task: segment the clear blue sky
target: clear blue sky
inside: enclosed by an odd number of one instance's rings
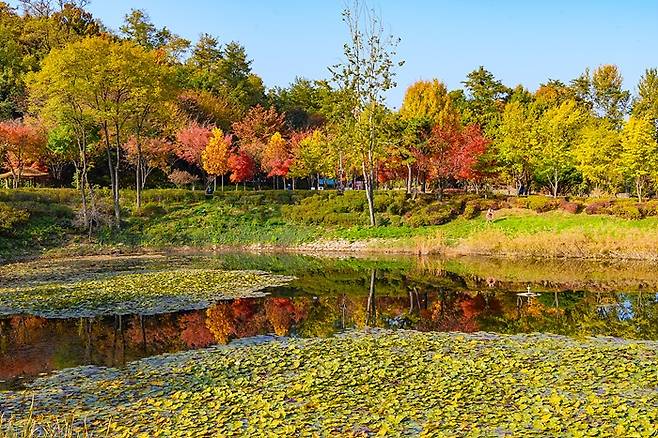
[[[398,51],[406,63],[399,71],[397,89],[389,94],[389,105],[399,107],[406,86],[418,79],[440,78],[450,89],[461,87],[460,83],[468,72],[482,64],[506,84],[512,86],[521,83],[532,90],[549,78],[567,81],[579,75],[585,68],[607,63],[618,64],[625,78],[626,87],[634,91],[638,79],[646,67],[658,67],[658,0],[435,0],[369,0],[378,9],[394,34],[403,39]],[[164,26],[193,41],[204,31],[217,36],[223,41],[236,40],[242,43],[253,60],[253,69],[269,86],[286,85],[297,75],[315,79],[328,77],[327,67],[340,60],[346,31],[339,15],[345,4],[342,0],[93,0],[88,8],[109,27],[117,29],[128,11],[133,7],[146,10],[157,27]]]

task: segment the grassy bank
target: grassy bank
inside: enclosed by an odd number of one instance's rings
[[[233,247],[306,250],[311,251],[360,251],[489,255],[518,257],[658,260],[658,208],[655,200],[641,204],[629,199],[607,200],[559,200],[541,196],[482,199],[472,195],[452,195],[439,202],[431,195],[420,195],[413,199],[395,191],[377,193],[375,203],[379,227],[367,227],[367,207],[363,192],[348,192],[341,196],[333,192],[291,191],[221,192],[208,200],[203,193],[180,190],[149,190],[144,193],[144,204],[140,210],[134,209],[134,192],[123,192],[124,217],[120,231],[104,225],[89,240],[84,232],[75,227],[78,200],[76,191],[63,189],[0,191],[0,216],[6,227],[0,227],[0,257],[13,258],[63,247],[66,254],[78,252],[131,251],[150,248],[157,249],[176,247],[211,248]],[[108,224],[112,216],[107,193],[101,192],[101,209]],[[483,214],[489,207],[494,210],[494,221],[487,221]]]
[[[324,339],[291,339],[262,343],[238,344],[152,358],[130,364],[126,369],[73,369],[39,380],[26,391],[3,393],[2,407],[18,427],[24,421],[45,424],[67,418],[78,428],[113,436],[177,436],[213,434],[251,436],[307,436],[327,434],[343,436],[652,436],[658,432],[658,377],[657,344],[650,342],[634,342],[599,339],[582,340],[544,335],[447,334],[397,331],[376,331],[369,333],[360,332]],[[32,420],[24,418],[31,410]]]

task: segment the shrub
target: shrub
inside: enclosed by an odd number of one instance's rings
[[[435,203],[409,213],[405,216],[404,223],[410,226],[415,227],[431,225],[440,225],[448,222],[453,219],[459,214],[459,210],[449,204]]]
[[[25,223],[29,220],[30,215],[28,211],[21,209],[17,209],[10,206],[5,203],[0,202],[0,233],[7,233],[13,231],[15,227],[21,225]]]
[[[580,203],[567,201],[566,199],[562,199],[560,202],[559,207],[560,209],[572,214],[576,214],[577,213],[581,210],[582,206]]]
[[[610,213],[615,216],[627,219],[637,220],[642,218],[642,214],[640,210],[636,204],[622,203],[616,203],[610,207]]]
[[[472,219],[476,217],[477,217],[481,210],[481,208],[478,202],[476,201],[468,201],[465,206],[463,211],[462,216],[467,219]]]
[[[173,170],[168,177],[169,181],[176,185],[177,187],[186,186],[184,185],[194,184],[199,181],[199,177],[190,173],[186,171],[180,170]]]
[[[592,215],[595,214],[609,214],[610,210],[611,202],[606,200],[598,200],[600,201],[595,201],[586,206],[584,210],[586,214]]]
[[[560,201],[554,198],[549,198],[545,196],[535,195],[526,198],[526,208],[531,209],[539,213],[542,213],[554,210],[558,208],[560,204]]]
[[[658,200],[651,200],[646,202],[645,202],[641,209],[645,217],[646,216],[658,216]]]

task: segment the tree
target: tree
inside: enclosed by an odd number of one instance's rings
[[[191,184],[194,191],[194,184],[199,181],[199,176],[193,175],[186,171],[180,170],[173,170],[168,176],[169,181],[179,187]]]
[[[274,178],[275,186],[276,189],[276,177],[279,176],[284,178],[284,188],[285,186],[285,178],[289,171],[292,161],[289,145],[279,132],[273,134],[268,143],[263,154],[262,165],[264,171],[268,172],[267,175]]]
[[[42,129],[38,127],[29,125],[18,121],[6,121],[0,123],[0,149],[3,166],[7,168],[11,173],[13,178],[13,187],[17,188],[20,184],[23,172],[26,167],[29,167],[40,159],[43,155],[46,143],[46,137]]]
[[[31,99],[31,106],[46,120],[58,125],[65,126],[70,130],[78,150],[78,157],[74,162],[76,169],[76,185],[79,189],[81,194],[83,225],[89,229],[90,235],[93,225],[93,217],[95,210],[95,199],[93,185],[89,183],[88,175],[90,164],[90,157],[98,141],[98,126],[95,120],[95,114],[88,102],[91,94],[85,84],[85,77],[81,74],[89,66],[85,66],[86,56],[90,55],[85,51],[78,51],[74,48],[56,50],[44,59],[41,70],[37,73],[28,77],[28,82]]]
[[[124,24],[120,27],[120,31],[124,38],[133,42],[147,50],[155,50],[162,51],[171,61],[179,59],[182,55],[190,46],[190,41],[184,39],[174,34],[168,28],[157,29],[150,19],[147,13],[139,9],[132,9],[131,12],[124,17]]]
[[[537,146],[537,137],[536,132],[538,124],[538,118],[534,108],[518,101],[507,103],[503,112],[501,122],[498,128],[495,139],[496,156],[501,173],[514,183],[518,192],[522,185],[528,189],[534,176],[534,157]]]
[[[310,176],[316,179],[316,187],[319,187],[319,179],[320,175],[326,175],[334,172],[335,168],[332,156],[329,152],[329,141],[326,135],[322,130],[316,129],[296,142],[293,152],[293,159],[289,168],[289,175],[294,178],[297,177],[306,177]]]
[[[580,129],[586,119],[586,113],[579,107],[575,101],[571,100],[549,110],[541,116],[536,134],[538,138],[538,147],[532,159],[536,170],[537,176],[546,180],[554,197],[558,195],[561,185],[567,177],[570,170],[574,169],[573,157],[571,150],[576,140]]]
[[[221,182],[222,192],[224,189],[224,176],[229,170],[228,160],[232,146],[232,135],[225,135],[220,128],[213,128],[211,137],[206,147],[202,153],[202,161],[204,170],[210,175],[213,175],[216,188],[216,176],[222,176]]]
[[[287,126],[293,130],[298,130],[315,128],[324,123],[324,117],[322,114],[321,90],[317,82],[313,82],[304,78],[296,77],[292,84],[286,88],[275,87],[268,94],[269,99],[280,113],[284,113]]]
[[[240,108],[236,107],[231,100],[223,96],[218,96],[207,91],[184,90],[178,97],[178,106],[188,119],[193,120],[202,125],[216,126],[225,131],[231,130],[231,125],[242,117]]]
[[[463,82],[466,93],[465,107],[463,113],[463,120],[465,124],[469,124],[473,123],[479,125],[486,134],[493,135],[498,124],[505,104],[508,100],[512,91],[493,76],[495,75],[488,71],[482,66],[481,66],[467,75],[467,79]]]
[[[78,156],[78,151],[73,130],[69,127],[65,125],[60,125],[48,131],[46,150],[44,156],[44,162],[55,180],[61,181],[63,171],[66,165],[70,163],[75,163]]]
[[[490,164],[483,161],[491,141],[485,137],[481,129],[478,125],[471,124],[463,128],[460,133],[458,146],[454,154],[456,174],[457,179],[471,183],[475,185],[477,190],[478,185],[485,176],[488,171],[484,166]]]
[[[444,84],[436,79],[430,81],[418,81],[407,88],[400,111],[402,118],[406,120],[419,119],[427,119],[432,125],[437,124],[443,126],[454,125],[458,125],[460,116],[452,104],[452,100]]]
[[[232,173],[231,172],[230,180],[236,184],[236,191],[237,189],[237,183],[241,182],[246,183],[247,180],[253,179],[256,171],[256,165],[252,157],[246,152],[241,150],[237,150],[229,156],[228,165]]]
[[[623,83],[623,79],[617,66],[613,65],[603,65],[596,68],[590,76],[589,68],[579,77],[572,81],[572,87],[577,98],[586,103],[594,112],[599,117],[604,118],[611,122],[617,129],[621,128],[624,116],[626,115],[630,97],[630,92],[622,89]]]
[[[656,128],[656,135],[658,138],[658,69],[654,68],[650,68],[645,71],[638,84],[638,94],[633,106],[633,115],[642,118],[648,118],[653,121],[653,123]]]
[[[436,125],[432,128],[432,132],[429,141],[430,154],[424,158],[428,161],[424,165],[427,170],[429,180],[433,181],[438,190],[438,198],[442,200],[443,191],[448,180],[456,177],[458,172],[455,157],[458,147],[460,141],[458,128],[454,126],[446,126]]]
[[[19,117],[24,112],[25,87],[23,78],[26,68],[24,61],[24,50],[18,41],[20,36],[20,30],[16,22],[18,19],[13,12],[6,10],[0,10],[0,120],[11,119]]]
[[[253,73],[251,69],[252,61],[247,58],[245,48],[236,42],[230,42],[224,46],[220,44],[218,39],[207,34],[203,34],[193,49],[192,56],[187,60],[188,79],[190,87],[194,89],[208,91],[215,95],[225,97],[243,113],[251,107],[265,102],[265,91],[262,79]]]
[[[283,130],[284,120],[284,115],[278,113],[274,107],[267,108],[257,105],[248,111],[244,118],[232,125],[233,131],[238,140],[240,150],[250,155],[258,168],[261,164],[264,150],[268,142],[275,133]]]
[[[650,120],[631,116],[621,131],[621,154],[618,165],[620,170],[623,174],[634,182],[637,198],[641,203],[646,189],[657,178],[656,169],[658,162],[658,144],[654,137],[654,127]]]
[[[206,126],[201,125],[195,122],[190,122],[176,134],[176,141],[174,151],[177,157],[189,164],[196,166],[203,170],[203,161],[202,156],[209,142],[212,135],[212,130]]]
[[[621,151],[620,135],[608,120],[592,120],[583,127],[578,139],[575,143],[572,151],[576,168],[582,175],[585,182],[597,189],[601,189],[612,192],[618,182],[618,174],[616,167]]]
[[[345,61],[331,69],[334,81],[339,84],[347,99],[349,110],[343,122],[344,128],[354,133],[354,151],[359,158],[359,162],[363,176],[371,226],[375,226],[374,194],[375,172],[378,155],[381,153],[380,133],[383,123],[381,115],[385,92],[395,87],[394,74],[396,47],[400,40],[384,33],[384,26],[380,17],[356,0],[351,7],[343,12],[343,20],[347,25],[351,40],[344,45]],[[401,67],[402,62],[396,64]]]
[[[43,84],[40,90],[46,99],[52,99],[52,104],[63,99],[67,109],[73,109],[68,114],[82,119],[76,121],[76,125],[85,126],[93,125],[100,128],[101,138],[105,147],[113,197],[115,226],[120,228],[121,216],[119,183],[119,171],[121,163],[121,150],[130,135],[135,134],[139,142],[154,109],[161,104],[166,90],[166,69],[158,61],[157,54],[149,52],[131,42],[116,42],[104,37],[92,37],[73,43],[60,50],[53,50],[44,61],[44,66],[36,81]],[[141,180],[138,174],[136,180]]]
[[[139,167],[137,173],[137,192],[140,192],[146,185],[147,178],[155,169],[159,169],[163,172],[167,170],[169,162],[169,158],[172,154],[174,148],[171,142],[164,138],[147,138],[138,142],[136,136],[131,136],[125,144],[123,148],[126,154],[126,159],[135,167]],[[138,203],[138,209],[141,203]]]

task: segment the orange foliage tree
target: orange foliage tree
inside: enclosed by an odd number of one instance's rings
[[[243,119],[232,124],[232,128],[234,133],[238,139],[240,150],[248,154],[253,160],[258,168],[261,164],[262,156],[269,139],[277,132],[283,131],[284,123],[284,115],[278,113],[274,107],[266,109],[259,105],[254,106],[256,107],[251,108]]]
[[[276,190],[276,177],[279,176],[285,179],[288,173],[293,160],[289,145],[288,143],[279,132],[272,135],[265,148],[262,159],[262,167],[269,177],[274,177],[274,185]]]
[[[45,152],[47,139],[44,131],[38,127],[26,124],[19,121],[5,121],[0,123],[0,156],[3,166],[11,172],[13,179],[13,187],[18,188],[25,168],[35,165]]]

